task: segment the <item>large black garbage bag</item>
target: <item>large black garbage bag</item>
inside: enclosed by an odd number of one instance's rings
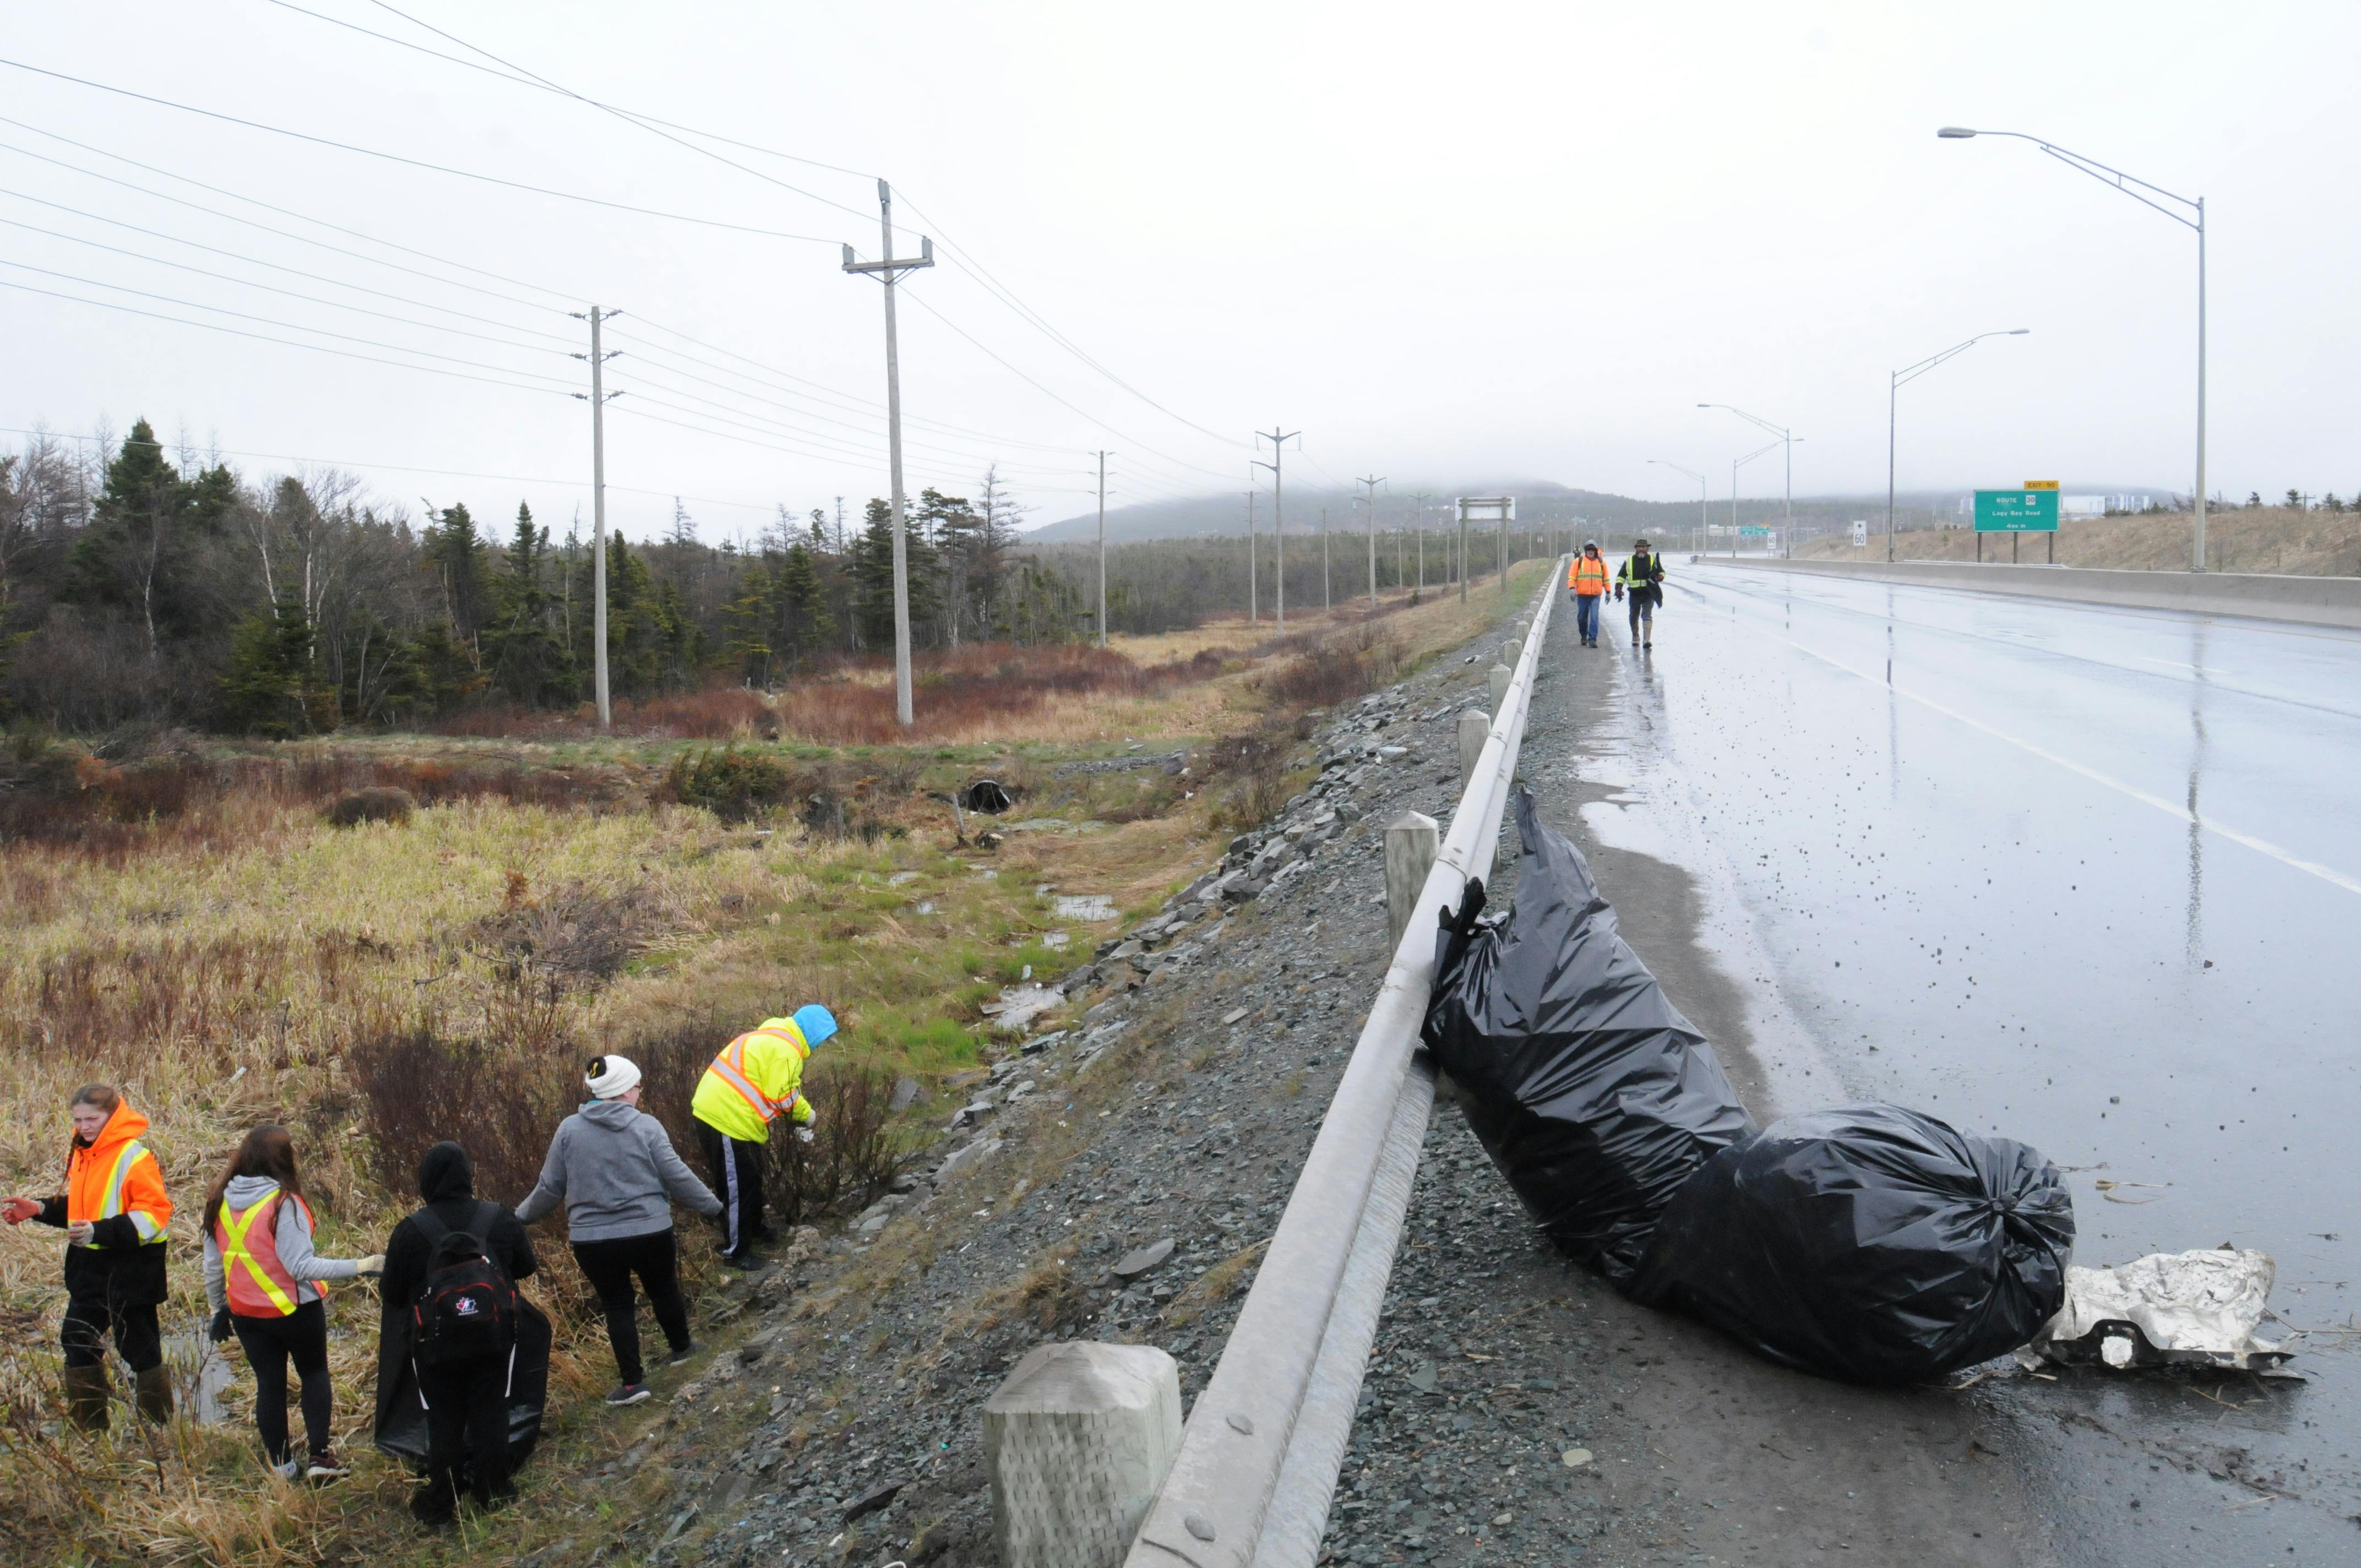
[[[1916,1382],[1978,1363],[2023,1345],[2060,1309],[2074,1230],[2070,1196],[2056,1168],[2033,1149],[2013,1140],[1963,1134],[1930,1115],[1874,1103],[1789,1116],[1716,1156],[1672,1201],[1628,1294],[1642,1303],[1675,1308],[1717,1327],[1773,1361],[1849,1380],[1873,1383]]]
[[[1561,1249],[1622,1286],[1637,1267],[1661,1211],[1700,1166],[1754,1129],[1708,1043],[1682,1015],[1624,940],[1577,848],[1539,821],[1532,794],[1520,788],[1513,803],[1524,850],[1512,907],[1504,917],[1479,923],[1483,886],[1471,879],[1460,911],[1446,916],[1434,986],[1421,1034],[1441,1068],[1470,1095],[1469,1123],[1523,1202]]]
[[[426,1415],[409,1351],[409,1311],[389,1305],[381,1312],[374,1443],[380,1451],[423,1468],[428,1447]],[[510,1458],[511,1470],[521,1469],[533,1453],[541,1432],[554,1337],[551,1321],[530,1299],[520,1296],[517,1343],[510,1383]]]

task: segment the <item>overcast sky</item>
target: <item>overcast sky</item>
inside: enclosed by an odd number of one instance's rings
[[[2196,250],[2192,233],[2015,140],[1937,141],[1946,122],[2034,133],[2209,204],[2213,489],[2361,488],[2354,415],[2361,337],[2361,142],[2354,129],[2361,9],[2348,5],[475,5],[298,0],[321,15],[485,64],[427,24],[588,97],[838,169],[689,137],[761,179],[588,105],[260,1],[57,6],[14,0],[0,58],[428,163],[772,233],[749,233],[533,194],[250,130],[8,68],[0,82],[0,280],[515,384],[489,386],[0,288],[0,423],[84,433],[146,415],[169,440],[352,466],[385,499],[467,502],[497,523],[523,498],[560,530],[588,492],[581,309],[617,308],[608,441],[610,519],[636,537],[668,519],[677,491],[709,540],[884,490],[881,288],[839,270],[840,241],[878,255],[874,174],[895,182],[899,225],[937,237],[939,264],[901,291],[907,484],[972,494],[993,458],[1040,522],[1086,509],[1090,449],[1111,447],[1115,502],[1246,488],[1250,429],[1301,430],[1291,483],[1386,474],[1399,488],[1523,477],[1670,500],[1697,489],[1656,457],[1715,476],[1761,439],[1718,401],[1795,429],[1796,493],[1871,492],[1884,485],[1887,372],[1980,332],[2012,328],[1902,392],[1901,484],[2190,487],[2193,464]],[[35,153],[357,253],[290,239],[28,156]],[[386,313],[390,320],[201,275],[191,267]],[[1744,494],[1777,493],[1776,455],[1741,475]],[[236,455],[257,476],[292,464]]]

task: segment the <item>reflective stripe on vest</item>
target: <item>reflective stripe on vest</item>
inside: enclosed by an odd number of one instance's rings
[[[765,1034],[793,1047],[800,1047],[800,1041],[785,1031],[756,1029],[736,1038],[715,1058],[710,1069],[745,1100],[763,1123],[768,1124],[794,1104],[798,1093],[791,1090],[785,1101],[774,1102],[757,1089],[745,1075],[743,1069],[744,1042],[753,1036]]]
[[[102,1220],[123,1213],[123,1193],[131,1169],[135,1163],[148,1153],[143,1143],[134,1140],[125,1146],[111,1170],[98,1213],[92,1219]],[[155,1241],[161,1234],[161,1227],[146,1211],[135,1210],[128,1214],[142,1244]],[[102,1245],[94,1242],[87,1245],[103,1251]]]
[[[224,1268],[225,1290],[232,1310],[241,1316],[263,1316],[270,1310],[284,1317],[296,1312],[298,1284],[276,1254],[275,1220],[283,1194],[276,1188],[246,1210],[233,1213],[225,1203],[216,1226],[216,1243]],[[264,1222],[260,1236],[249,1245],[248,1237],[258,1222]]]

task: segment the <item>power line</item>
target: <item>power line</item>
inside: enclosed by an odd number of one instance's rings
[[[0,122],[96,155],[219,195],[390,249],[436,262],[446,267],[571,302],[579,292],[561,291],[472,266],[464,262],[381,238],[301,213],[85,143],[25,122],[0,115]],[[301,236],[289,234],[254,222],[122,181],[116,181],[161,200],[171,201],[304,244],[316,246],[376,265],[415,273],[452,287],[470,290],[536,309],[562,309],[519,300],[470,284],[445,279]],[[110,179],[89,170],[81,170],[93,178]]]
[[[204,269],[104,244],[101,242],[1,217],[0,224],[131,258],[173,269],[335,309],[349,311],[431,331],[443,332],[534,352],[564,353],[568,351],[543,347],[461,328],[418,321],[366,307],[319,297]],[[339,287],[357,287],[321,277],[320,280]],[[402,301],[429,310],[440,308],[412,301]],[[555,338],[555,334],[534,334],[541,336]],[[376,294],[378,291],[365,290],[361,291]],[[17,194],[0,190],[0,194]],[[266,262],[255,263],[266,266],[273,265]],[[315,275],[298,273],[308,278]]]
[[[298,341],[291,340],[205,322],[198,322],[110,302],[89,299],[0,279],[0,287],[167,322],[362,361],[550,395],[572,395],[514,381],[423,366]],[[419,351],[397,348],[396,352],[414,353]],[[318,330],[298,327],[294,330]]]
[[[369,0],[379,8],[505,69],[487,72],[516,84],[533,87],[581,103],[757,179],[856,217],[867,217],[864,212],[786,182],[672,134],[674,129],[773,157],[845,173],[856,171],[666,121],[596,100],[402,11],[383,0]],[[1082,348],[1017,296],[906,198],[906,203],[944,243],[949,259],[1020,318],[1104,378],[1165,416],[1225,444],[1235,445],[1235,440],[1186,418],[1137,389]],[[284,0],[268,0],[274,5],[472,70],[488,71],[475,62],[315,12]]]
[[[884,455],[873,448],[855,448],[841,438],[818,433],[752,414],[741,420],[730,417],[744,411],[652,381],[645,384],[708,406],[719,412],[684,407],[637,392],[641,401],[731,427],[816,444],[834,444],[839,449],[807,455],[826,455],[839,461],[877,462]],[[1055,470],[1030,465],[1010,465],[994,455],[928,448],[932,462],[994,462],[1025,471],[1076,477],[1082,471]]]
[[[423,170],[579,203],[759,236],[829,245],[841,244],[838,239],[796,234],[641,206],[450,167],[247,119],[77,77],[1,57],[0,65],[94,90],[247,128]]]

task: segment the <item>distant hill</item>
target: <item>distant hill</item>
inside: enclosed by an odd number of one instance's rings
[[[1583,517],[1605,534],[1655,531],[1670,535],[1693,528],[1700,519],[1697,500],[1650,501],[1541,480],[1429,487],[1427,527],[1439,530],[1449,526],[1451,500],[1459,496],[1512,495],[1518,499],[1520,522],[1544,522]],[[1110,543],[1216,536],[1243,536],[1247,527],[1243,487],[1235,493],[1110,508],[1105,523]],[[1870,495],[1795,497],[1793,506],[1799,537],[1847,529],[1853,520],[1870,520],[1882,533],[1886,498],[1882,491]],[[1362,512],[1350,493],[1315,486],[1290,484],[1285,496],[1289,534],[1316,534],[1323,506],[1333,529],[1362,527]],[[1906,527],[1953,518],[1964,489],[1902,491],[1896,498],[1898,520]],[[1027,532],[1024,538],[1047,543],[1089,542],[1096,538],[1095,511],[1048,523]],[[1380,530],[1402,529],[1414,514],[1416,503],[1402,488],[1388,488],[1378,497]],[[1773,521],[1783,510],[1780,499],[1748,495],[1737,503],[1740,522]],[[2137,493],[2140,488],[2069,483],[2064,488],[2070,495]],[[1731,503],[1726,494],[1708,501],[1709,521],[1718,525],[1730,521]],[[1267,533],[1271,522],[1268,493],[1258,497],[1255,515],[1257,531]],[[2151,486],[2147,492],[2166,498],[2170,491]]]

